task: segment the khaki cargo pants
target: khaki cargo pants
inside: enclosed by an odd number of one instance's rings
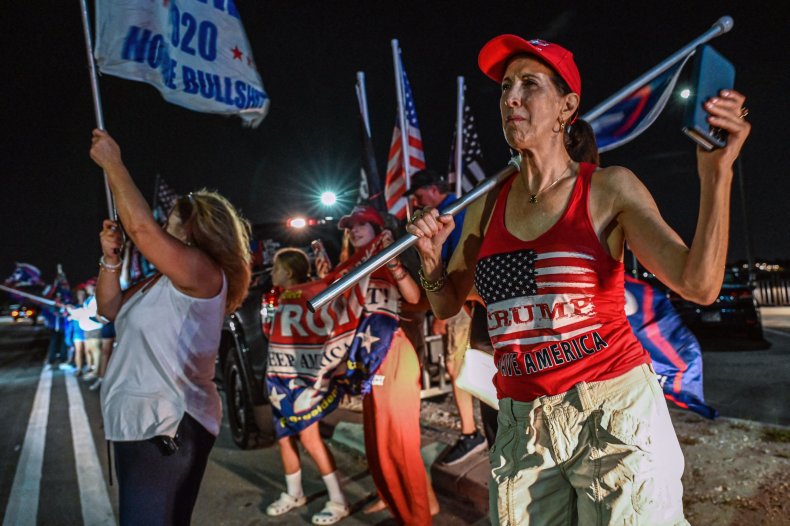
[[[684,462],[661,389],[650,365],[641,365],[614,379],[580,384],[563,394],[541,397],[530,402],[518,402],[508,398],[500,400],[497,438],[490,452],[492,476],[489,486],[492,523],[504,526],[533,525],[688,525],[683,515],[681,478]]]

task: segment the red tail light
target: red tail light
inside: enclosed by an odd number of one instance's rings
[[[19,311],[17,310],[13,310],[11,313],[12,317],[16,317],[19,316]]]
[[[29,309],[25,311],[25,313],[27,317],[31,317],[33,314],[33,310]]]

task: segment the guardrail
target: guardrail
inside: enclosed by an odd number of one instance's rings
[[[756,282],[755,297],[761,306],[790,306],[790,276],[772,273],[766,275],[758,276]]]

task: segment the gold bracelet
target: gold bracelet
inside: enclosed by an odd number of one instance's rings
[[[418,274],[420,281],[421,286],[428,292],[437,292],[442,289],[445,285],[448,277],[446,269],[443,268],[442,275],[438,279],[434,281],[430,281],[425,278],[424,272],[422,267],[419,268]]]

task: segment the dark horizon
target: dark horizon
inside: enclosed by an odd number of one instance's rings
[[[482,44],[495,35],[508,32],[555,41],[572,50],[582,74],[582,113],[591,108],[699,35],[725,14],[734,17],[734,30],[710,42],[736,65],[736,88],[746,93],[753,129],[742,156],[744,195],[736,178],[733,185],[729,261],[746,259],[745,216],[755,260],[790,259],[790,231],[781,220],[788,217],[784,200],[790,193],[790,179],[774,173],[790,163],[789,149],[779,142],[781,117],[788,114],[790,78],[784,71],[787,43],[786,15],[751,4],[723,2],[582,3],[492,2],[465,3],[461,13],[456,2],[387,2],[358,5],[299,0],[282,7],[251,0],[236,0],[264,85],[271,99],[271,110],[258,129],[243,129],[240,119],[193,112],[165,102],[154,87],[105,75],[100,80],[106,127],[120,143],[126,165],[150,203],[156,173],[181,194],[200,187],[216,188],[238,206],[252,222],[279,221],[297,212],[318,214],[317,193],[326,188],[341,190],[342,203],[330,216],[349,211],[356,196],[361,153],[354,88],[356,71],[365,71],[374,145],[379,171],[383,174],[396,111],[389,39],[398,38],[414,96],[429,167],[446,174],[455,118],[455,76],[466,76],[468,102],[476,119],[487,169],[494,174],[510,157],[499,125],[498,86],[478,72],[475,59]],[[11,81],[5,82],[3,115],[6,167],[0,204],[3,213],[0,280],[12,272],[14,260],[35,264],[50,281],[61,262],[73,285],[97,273],[101,220],[107,215],[101,173],[87,156],[94,119],[78,5],[52,4],[43,17],[39,6],[28,3],[15,6],[14,26],[2,34]],[[621,164],[633,170],[651,190],[667,222],[690,244],[699,206],[693,144],[680,132],[681,103],[675,96],[653,126],[633,142],[601,156],[603,165]],[[680,83],[689,76],[687,66]]]

